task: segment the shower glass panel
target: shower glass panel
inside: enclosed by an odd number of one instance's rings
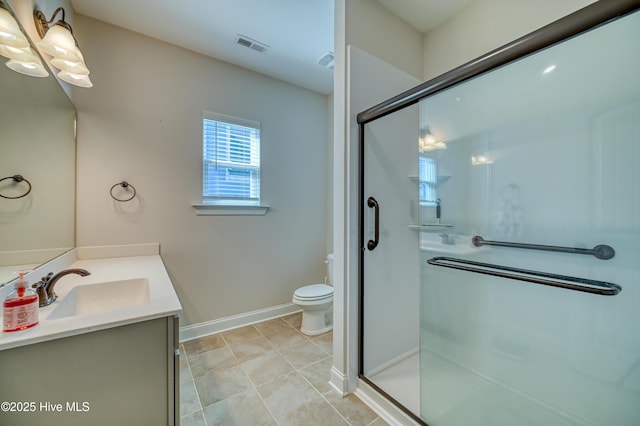
[[[392,398],[413,410],[419,409],[419,300],[419,232],[409,225],[417,225],[419,220],[418,201],[418,167],[417,160],[419,108],[417,104],[367,125],[364,134],[366,142],[363,147],[363,200],[362,213],[364,285],[362,291],[361,327],[361,374],[372,384]]]
[[[421,166],[418,181],[421,190],[391,203],[403,207],[419,195],[420,224],[420,405],[415,411],[430,426],[477,425],[505,426],[530,425],[640,425],[640,47],[640,12],[635,13],[422,99],[419,105],[419,132],[428,129],[440,146],[422,144],[414,169],[427,162],[436,168],[433,191],[422,190],[435,174]],[[588,249],[605,244],[615,250],[610,260],[555,247]],[[598,284],[570,277],[615,284],[623,289],[616,296],[590,293]],[[380,327],[393,328],[394,313],[387,309],[388,301],[378,307]],[[400,267],[405,258],[396,253],[376,262]],[[407,283],[389,278],[389,291]],[[401,190],[388,182],[389,191],[404,196],[406,184]],[[400,349],[399,343],[377,342],[387,349]],[[554,246],[530,248],[492,242]],[[564,275],[562,280],[537,273]],[[497,271],[518,277],[494,276]],[[391,169],[399,183],[401,172]],[[369,364],[372,369],[387,358]],[[517,273],[504,267],[528,270]],[[413,304],[398,312],[413,311]],[[409,242],[403,252],[411,253]]]

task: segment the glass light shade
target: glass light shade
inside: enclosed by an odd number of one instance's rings
[[[44,37],[37,45],[41,50],[55,58],[66,60],[73,62],[81,62],[82,60],[74,38],[70,31],[62,25],[58,23],[47,30],[47,31]]]
[[[419,152],[423,153],[438,150],[442,150],[447,149],[447,146],[445,142],[437,142],[434,144],[420,144],[419,148]]]
[[[9,11],[1,7],[0,8],[0,44],[2,45],[20,48],[25,48],[29,47],[29,43],[15,20]]]
[[[6,66],[16,72],[34,77],[47,77],[49,74],[44,67],[42,63],[38,59],[38,62],[27,62],[11,59],[6,64]]]
[[[39,58],[33,49],[29,47],[27,48],[18,48],[11,46],[6,46],[0,45],[0,55],[6,57],[6,58],[24,62],[40,62]]]
[[[447,148],[446,143],[442,141],[437,141],[436,137],[432,134],[428,126],[420,130],[419,143],[419,152],[425,152],[437,150],[442,150]]]
[[[92,83],[88,76],[89,75],[82,75],[70,73],[66,71],[60,71],[57,75],[61,80],[65,81],[70,84],[81,87],[88,88],[94,87]]]
[[[437,142],[435,138],[432,133],[427,133],[424,138],[424,142],[429,145],[433,145]]]
[[[78,53],[81,60],[77,62],[58,58],[54,58],[51,60],[51,64],[62,71],[66,71],[70,74],[81,75],[86,75],[91,74],[85,63],[82,54],[78,48],[77,54]]]
[[[431,132],[428,126],[425,128],[421,129],[420,136],[420,142],[423,144],[429,145],[433,145],[437,143],[437,141],[435,137]]]

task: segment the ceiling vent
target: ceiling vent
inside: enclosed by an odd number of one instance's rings
[[[321,57],[318,61],[318,64],[325,68],[332,69],[334,68],[334,53],[332,52],[327,52],[326,54]]]
[[[241,45],[261,53],[263,53],[268,50],[269,46],[265,44],[240,34],[238,34],[236,40],[237,44]]]

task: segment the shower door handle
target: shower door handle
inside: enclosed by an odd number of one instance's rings
[[[380,209],[379,204],[374,197],[369,197],[367,201],[367,206],[374,209],[374,240],[368,240],[367,247],[370,251],[374,250],[377,246],[379,242],[379,223]]]

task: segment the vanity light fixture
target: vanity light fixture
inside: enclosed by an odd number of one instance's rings
[[[0,55],[9,59],[5,65],[15,71],[24,74],[36,77],[45,77],[49,75],[38,56],[30,46],[19,25],[9,10],[5,7],[4,3],[0,2]]]
[[[419,152],[423,153],[425,152],[437,150],[442,150],[447,148],[445,141],[437,141],[436,137],[431,133],[429,126],[426,126],[420,130],[419,141]]]
[[[17,22],[9,11],[5,8],[3,3],[0,2],[0,45],[6,46],[10,46],[21,49],[29,47],[29,42],[23,34]]]
[[[79,48],[71,27],[65,20],[65,12],[63,8],[59,6],[54,12],[50,20],[47,20],[44,14],[38,10],[34,10],[34,20],[36,29],[41,38],[37,45],[39,49],[52,57],[51,64],[61,71],[56,75],[62,80],[73,85],[88,88],[94,86],[88,76],[90,72],[86,65],[82,54]],[[62,12],[62,18],[52,25],[57,15]]]
[[[34,77],[47,77],[49,74],[44,67],[40,60],[34,56],[34,61],[29,62],[12,59],[8,61],[5,65],[9,68],[16,72]]]

